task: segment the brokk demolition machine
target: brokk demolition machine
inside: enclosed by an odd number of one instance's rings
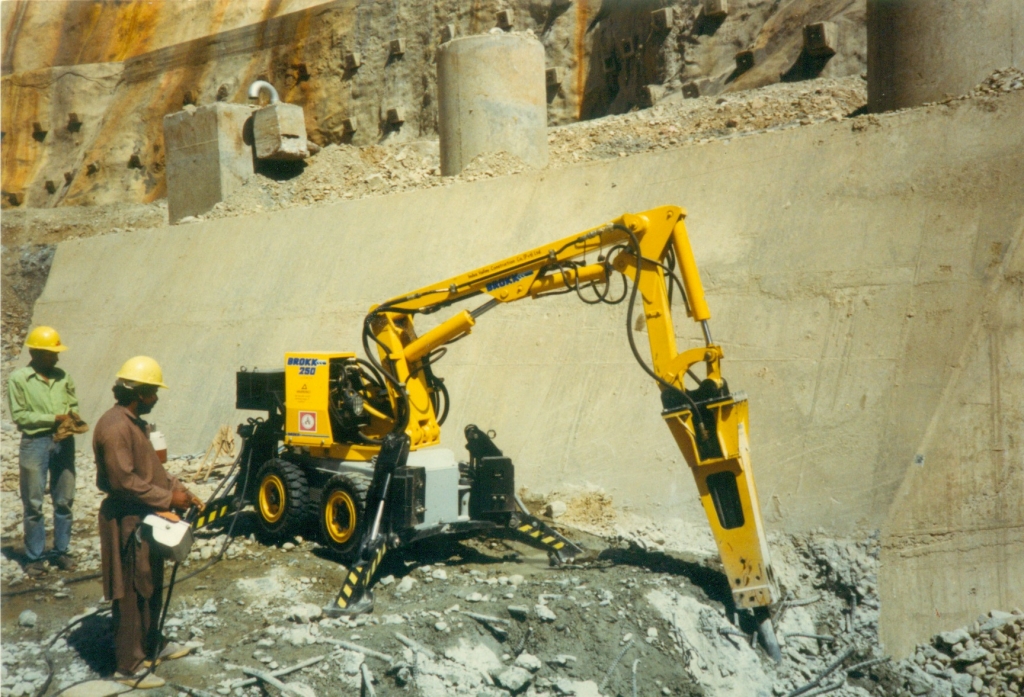
[[[469,462],[458,462],[453,451],[440,447],[440,429],[449,411],[449,394],[434,368],[451,343],[469,334],[480,317],[499,305],[574,291],[584,303],[626,303],[627,339],[638,364],[661,389],[662,415],[692,472],[730,584],[735,607],[753,610],[765,648],[777,659],[778,649],[768,609],[777,596],[750,460],[746,395],[731,392],[721,372],[722,348],[713,341],[708,322],[710,314],[687,233],[683,208],[664,206],[615,220],[387,301],[370,309],[363,326],[364,359],[351,352],[287,352],[282,370],[237,372],[237,408],[268,412],[238,428],[245,441],[227,495],[211,505],[196,524],[200,527],[251,503],[265,540],[281,541],[319,522],[320,540],[347,566],[346,578],[335,600],[324,609],[330,614],[352,614],[372,609],[371,581],[386,552],[433,535],[507,534],[548,551],[554,563],[568,561],[583,551],[528,511],[516,495],[513,465],[487,433],[472,424],[465,428]],[[678,352],[671,310],[674,293],[703,333],[703,346]],[[461,311],[419,336],[412,319],[477,297],[485,302]],[[633,335],[633,310],[640,297],[650,346],[650,365],[640,354]],[[702,362],[706,370],[703,379],[693,369]]]

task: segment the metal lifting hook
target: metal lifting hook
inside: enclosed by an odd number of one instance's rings
[[[261,91],[266,91],[269,96],[269,104],[273,105],[280,102],[279,96],[277,90],[269,82],[262,80],[257,80],[252,83],[248,90],[248,99],[253,100],[258,99]]]

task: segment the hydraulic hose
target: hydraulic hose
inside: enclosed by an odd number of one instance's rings
[[[678,388],[657,375],[642,358],[636,345],[633,329],[632,318],[644,261],[649,261],[642,257],[640,244],[634,232],[622,224],[614,224],[614,228],[624,231],[630,237],[636,260],[636,271],[627,308],[626,328],[629,345],[634,357],[643,370],[659,384],[664,388],[677,391],[689,402],[693,412],[694,422],[703,430],[703,425],[699,419],[697,406],[693,399],[686,393],[685,389]]]

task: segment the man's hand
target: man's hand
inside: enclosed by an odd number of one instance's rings
[[[188,491],[183,489],[174,489],[172,492],[170,507],[173,509],[184,510],[189,507],[190,499],[190,495]]]
[[[204,510],[205,506],[204,501],[187,489],[174,489],[172,492],[171,509],[184,510],[192,506],[197,507],[199,511]]]

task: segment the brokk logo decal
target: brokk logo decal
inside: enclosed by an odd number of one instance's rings
[[[487,284],[485,287],[487,291],[492,291],[505,286],[510,285],[531,275],[533,272],[519,272],[521,273],[514,274],[505,278],[497,280]]]
[[[315,375],[318,366],[328,365],[325,359],[298,357],[288,357],[286,366],[299,366],[299,375]]]

